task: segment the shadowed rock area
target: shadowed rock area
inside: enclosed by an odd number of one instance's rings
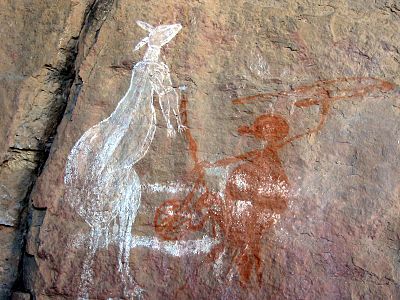
[[[4,1],[0,3],[0,57],[0,299],[136,299],[374,299],[400,299],[400,157],[400,5],[395,1],[130,1],[126,0],[36,1]],[[128,244],[116,235],[125,220],[120,216],[105,223],[94,252],[92,241],[95,230],[77,209],[90,193],[90,187],[77,191],[81,198],[73,204],[67,200],[64,179],[68,156],[80,137],[93,126],[111,115],[128,89],[134,65],[142,61],[148,46],[133,52],[134,46],[151,33],[152,28],[137,24],[138,19],[155,26],[179,23],[182,27],[175,37],[161,48],[160,60],[168,66],[172,84],[179,96],[179,115],[187,129],[169,137],[160,99],[171,90],[155,91],[156,131],[146,154],[132,167],[140,180],[140,205],[132,227],[129,258],[120,259],[121,247]],[[116,180],[107,187],[117,196],[124,193],[124,186]],[[116,162],[132,150],[127,142],[117,151]],[[110,178],[118,178],[123,170],[111,168]],[[129,281],[121,270],[120,262],[131,271]],[[172,125],[177,129],[176,112],[171,110]],[[80,160],[77,168],[87,169],[87,161]],[[94,253],[88,272],[87,253]],[[104,213],[113,211],[113,198]]]

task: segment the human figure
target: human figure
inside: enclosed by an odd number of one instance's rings
[[[265,234],[287,208],[290,194],[290,183],[279,156],[279,151],[286,145],[307,135],[319,132],[323,127],[328,117],[331,106],[336,101],[359,98],[374,91],[387,92],[393,89],[394,85],[386,81],[373,78],[354,77],[356,78],[341,78],[334,80],[321,80],[309,85],[300,86],[291,90],[274,93],[268,93],[245,97],[233,100],[233,104],[242,104],[253,101],[270,100],[274,98],[287,99],[294,97],[299,99],[293,103],[295,107],[306,108],[315,105],[319,105],[319,120],[315,126],[302,133],[291,136],[288,123],[282,115],[266,114],[257,117],[252,126],[241,126],[238,130],[239,134],[251,136],[264,142],[264,147],[239,155],[225,158],[215,162],[200,162],[197,153],[197,144],[190,131],[186,131],[190,154],[195,164],[192,173],[196,178],[193,188],[184,199],[170,199],[161,204],[156,211],[154,222],[156,232],[165,239],[170,240],[181,239],[187,232],[202,230],[207,221],[211,221],[213,237],[221,241],[211,252],[210,257],[213,261],[224,251],[233,258],[232,265],[237,265],[242,285],[247,285],[254,270],[260,284],[262,276],[261,242]],[[205,178],[205,168],[233,166],[226,183],[223,200],[217,193],[208,190]],[[188,99],[184,98],[180,103],[185,107]],[[337,85],[351,86],[339,89]],[[182,118],[187,124],[187,114]]]
[[[258,116],[252,126],[242,126],[237,130],[240,134],[250,136],[263,141],[266,147],[232,157],[225,158],[215,162],[199,162],[197,151],[197,144],[189,129],[186,132],[190,154],[195,163],[193,172],[197,177],[193,189],[183,200],[173,199],[167,200],[156,210],[155,221],[156,232],[165,239],[173,240],[181,238],[187,231],[196,231],[202,229],[207,220],[211,221],[213,230],[212,236],[218,239],[216,231],[220,232],[221,242],[215,246],[209,256],[214,261],[224,250],[233,257],[233,265],[237,265],[240,275],[240,280],[243,285],[248,283],[253,269],[255,269],[259,281],[261,281],[262,267],[260,256],[261,241],[265,233],[276,221],[280,214],[286,210],[290,191],[290,184],[279,157],[279,150],[288,143],[321,129],[325,121],[329,104],[325,101],[321,106],[320,120],[314,128],[308,130],[304,133],[289,137],[289,125],[283,116],[267,114]],[[226,167],[231,165],[235,166],[228,176],[223,199],[216,193],[209,190],[206,185],[205,176],[205,168]],[[182,109],[184,124],[187,125],[186,109]],[[182,98],[181,105],[186,108],[186,98]],[[196,196],[202,188],[203,192],[197,199]]]
[[[257,279],[261,282],[262,275],[261,242],[265,233],[277,220],[280,214],[287,209],[290,192],[290,184],[279,156],[279,150],[288,143],[305,135],[320,129],[325,121],[323,116],[317,126],[303,134],[288,138],[289,132],[289,125],[283,116],[266,114],[257,117],[252,126],[243,126],[238,129],[239,134],[250,136],[265,142],[265,148],[255,150],[233,157],[226,158],[213,163],[205,163],[203,167],[219,167],[238,164],[228,175],[223,201],[217,200],[223,208],[219,215],[214,212],[213,217],[217,216],[216,221],[222,230],[222,242],[214,251],[212,255],[214,259],[223,249],[232,252],[234,264],[238,266],[241,284],[245,284],[249,282],[252,270],[256,271]]]
[[[220,211],[215,211],[210,214],[219,225],[222,230],[223,236],[221,245],[215,248],[212,256],[214,257],[224,249],[230,249],[233,259],[239,270],[241,284],[245,284],[249,282],[252,270],[256,271],[257,277],[260,283],[262,277],[261,240],[267,231],[287,208],[290,194],[290,183],[284,169],[279,156],[279,150],[289,143],[310,134],[319,132],[326,122],[333,102],[347,99],[358,98],[375,91],[387,92],[393,89],[394,85],[386,81],[373,78],[343,78],[335,80],[324,80],[318,81],[313,85],[306,85],[296,88],[289,92],[285,92],[257,95],[234,100],[235,105],[259,99],[298,97],[301,99],[294,102],[295,107],[305,108],[315,105],[319,105],[319,120],[314,127],[299,134],[289,136],[289,124],[283,116],[270,114],[265,114],[257,117],[252,126],[243,126],[238,129],[239,134],[251,136],[264,142],[264,148],[251,151],[237,156],[225,158],[213,163],[202,163],[203,167],[219,167],[239,163],[235,168],[229,173],[224,194],[224,201],[215,197],[211,200],[207,199],[207,206],[223,207]],[[348,84],[353,85],[351,89],[335,90],[334,84]]]

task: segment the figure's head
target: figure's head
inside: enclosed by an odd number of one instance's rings
[[[148,36],[140,41],[134,50],[137,50],[143,46],[143,45],[147,44],[151,47],[155,47],[160,48],[164,45],[171,41],[173,38],[182,28],[181,24],[162,25],[155,27],[149,24],[142,21],[137,21],[137,24],[142,28],[149,32]]]
[[[255,120],[253,125],[249,126],[242,126],[237,129],[240,134],[253,136],[256,138],[269,142],[275,142],[284,139],[289,133],[289,126],[286,120],[282,116],[276,115],[265,114],[260,116]]]

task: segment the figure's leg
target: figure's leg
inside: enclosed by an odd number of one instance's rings
[[[124,288],[123,292],[126,297],[132,299],[140,296],[143,291],[135,281],[133,278],[129,264],[132,242],[132,228],[139,208],[141,195],[139,178],[134,178],[134,184],[131,185],[131,190],[126,194],[120,209],[119,216],[120,221],[119,228],[119,259],[118,263],[124,284]]]
[[[228,264],[228,268],[225,275],[226,279],[228,277],[232,270],[234,265],[237,264],[237,257],[239,252],[237,249],[233,249],[229,247],[226,247],[225,249],[227,256],[231,258],[231,262],[229,263]]]
[[[65,251],[62,256],[62,260],[60,266],[60,270],[59,275],[56,279],[55,286],[56,290],[63,290],[65,283],[70,284],[72,279],[74,283],[74,286],[79,286],[80,282],[80,277],[75,283],[75,274],[71,271],[73,268],[73,264],[76,263],[81,256],[78,252],[82,247],[86,243],[84,243],[88,238],[82,234],[77,234],[71,234],[66,242],[64,243],[65,247]],[[74,278],[69,277],[72,275]]]
[[[224,250],[224,245],[222,242],[213,247],[209,254],[207,256],[206,262],[209,263],[211,263],[215,261],[221,254]]]
[[[89,287],[92,282],[93,278],[93,271],[92,267],[94,262],[95,255],[97,251],[99,245],[99,241],[101,233],[101,229],[97,228],[91,228],[89,240],[88,254],[86,256],[82,269],[81,276],[81,280],[78,293],[78,299],[88,299],[89,295]]]
[[[130,209],[126,209],[128,215],[124,216],[126,218],[123,225],[123,235],[124,239],[123,240],[122,249],[120,249],[121,254],[122,274],[124,282],[124,287],[123,294],[131,298],[136,295],[136,290],[138,286],[132,276],[129,264],[130,259],[130,255],[132,240],[132,232],[131,234],[134,218],[133,213]],[[132,287],[133,291],[130,291]]]
[[[131,174],[124,174],[121,176],[120,187],[123,191],[121,197],[118,201],[118,231],[117,235],[118,259],[118,271],[122,274],[126,274],[129,267],[129,259],[132,241],[132,234],[131,234],[133,223],[136,217],[140,202],[140,183],[134,170],[130,170]],[[131,179],[134,183],[128,183]]]
[[[118,224],[117,242],[118,254],[118,272],[123,275],[124,269],[124,249],[126,233],[125,234],[126,228],[126,220],[125,218],[126,214],[126,210],[124,206],[121,206],[118,212],[118,220],[117,218]]]
[[[240,249],[238,249],[238,252],[234,259],[236,265],[239,273],[240,284],[244,287],[248,285],[249,284],[254,264],[254,259],[252,251],[250,250],[248,246],[245,246]]]
[[[129,277],[129,260],[132,240],[132,236],[131,232],[133,223],[133,218],[132,213],[127,206],[128,206],[128,203],[124,203],[120,209],[118,219],[119,217],[118,240],[119,238],[118,249],[118,268],[122,275],[127,278]]]
[[[119,227],[120,236],[119,251],[119,265],[120,271],[125,275],[127,275],[129,268],[129,260],[131,245],[131,241],[132,237],[131,232],[133,223],[132,218],[132,211],[129,210],[128,203],[124,203],[124,204],[120,211],[119,218],[120,222]]]
[[[255,246],[254,244],[253,253],[253,257],[255,266],[255,270],[259,286],[261,286],[263,274],[264,266],[264,264],[261,252],[261,247],[259,243],[258,242]]]

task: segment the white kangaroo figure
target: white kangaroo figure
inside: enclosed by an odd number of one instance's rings
[[[154,91],[158,96],[160,106],[167,125],[167,134],[171,137],[176,134],[170,119],[171,107],[175,116],[179,131],[185,129],[181,122],[178,109],[178,95],[172,85],[168,66],[161,61],[159,57],[161,47],[169,42],[182,28],[181,24],[165,25],[154,27],[142,21],[137,21],[138,25],[149,32],[148,36],[137,44],[135,51],[147,44],[148,48],[143,59],[134,66],[129,89],[110,116],[85,132],[72,149],[67,161],[64,181],[66,188],[64,199],[87,223],[91,229],[88,252],[82,271],[79,298],[88,298],[88,291],[93,275],[92,267],[95,255],[101,240],[108,246],[109,240],[117,241],[119,247],[118,262],[125,284],[125,290],[128,283],[138,286],[130,277],[129,258],[131,246],[131,229],[140,205],[141,193],[141,184],[138,176],[133,167],[146,153],[153,139],[156,128],[156,115],[153,103],[154,99]],[[118,231],[110,233],[109,227],[113,220],[118,227]],[[109,233],[113,236],[109,239]]]

